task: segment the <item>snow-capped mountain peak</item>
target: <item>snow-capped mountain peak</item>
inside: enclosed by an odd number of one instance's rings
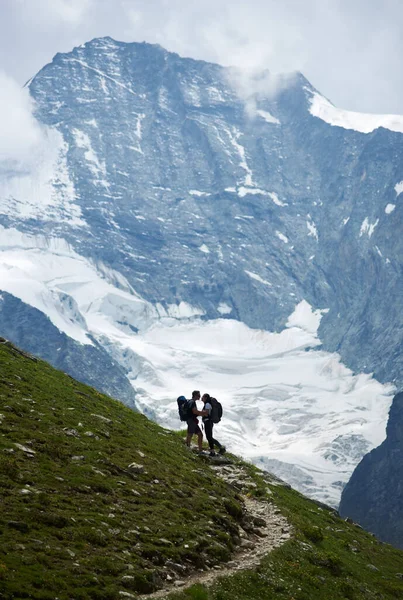
[[[88,373],[98,359],[109,366],[115,394],[132,401],[127,385],[136,391],[138,406],[171,426],[176,425],[174,398],[195,386],[216,390],[228,408],[221,435],[230,444],[256,461],[261,461],[313,494],[335,504],[341,486],[362,455],[383,437],[391,390],[376,381],[401,383],[399,360],[401,312],[395,301],[401,294],[401,225],[402,139],[399,118],[367,118],[336,109],[299,74],[278,79],[282,85],[257,87],[253,94],[242,94],[231,71],[221,66],[178,56],[152,44],[124,43],[101,37],[56,57],[28,83],[45,136],[30,168],[24,172],[2,168],[0,179],[0,285],[4,298],[0,305],[32,314],[49,328],[47,355],[57,356],[58,365],[73,372],[72,352],[79,352]],[[6,314],[1,326],[20,341],[31,342],[28,317],[19,328]]]

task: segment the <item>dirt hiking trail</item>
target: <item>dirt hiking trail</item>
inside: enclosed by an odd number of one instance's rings
[[[250,478],[244,468],[225,459],[216,463],[212,461],[211,467],[217,475],[236,488],[241,495],[244,503],[244,517],[239,532],[241,542],[230,561],[214,567],[208,570],[200,570],[187,575],[181,574],[180,569],[181,565],[172,565],[173,569],[177,568],[177,578],[170,576],[163,588],[153,593],[136,596],[140,600],[162,598],[175,591],[181,591],[197,583],[209,586],[218,578],[234,574],[239,571],[253,568],[258,566],[263,556],[280,546],[292,536],[292,528],[286,519],[275,506],[266,499],[261,500],[247,495],[256,485]],[[276,485],[286,485],[273,476],[269,483]]]

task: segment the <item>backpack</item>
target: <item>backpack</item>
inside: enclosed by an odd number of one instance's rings
[[[191,407],[192,403],[189,399],[188,401],[185,396],[179,396],[177,399],[178,408],[179,416],[181,421],[186,421],[190,418],[192,414],[191,410],[192,406]]]
[[[216,424],[220,422],[223,414],[223,411],[221,403],[216,399],[214,398],[210,398],[210,404],[212,405],[211,414],[211,419],[214,424]]]

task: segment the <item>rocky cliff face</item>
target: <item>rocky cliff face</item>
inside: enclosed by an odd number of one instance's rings
[[[394,300],[402,294],[401,264],[403,248],[399,231],[403,208],[396,198],[403,175],[403,134],[380,127],[369,133],[333,126],[312,114],[311,107],[318,94],[301,74],[293,77],[274,99],[258,93],[247,111],[232,82],[230,71],[213,64],[183,58],[149,44],[125,44],[103,37],[55,58],[30,82],[30,91],[37,104],[37,118],[54,132],[52,188],[48,205],[41,194],[28,216],[23,191],[14,189],[11,175],[3,192],[1,224],[43,234],[62,235],[80,254],[103,262],[120,272],[144,299],[167,306],[183,301],[197,307],[208,319],[220,317],[219,306],[223,303],[230,308],[228,315],[256,328],[281,329],[296,303],[303,298],[316,307],[330,309],[322,321],[320,334],[326,348],[339,351],[347,364],[356,369],[372,371],[382,380],[402,379],[398,360],[403,320]]]
[[[382,540],[403,549],[403,393],[399,393],[394,398],[389,417],[386,440],[378,447],[365,456],[355,470],[349,482],[343,491],[339,510],[341,515],[350,517],[368,530],[376,534]]]

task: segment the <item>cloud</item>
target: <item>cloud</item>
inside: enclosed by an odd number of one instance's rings
[[[271,100],[277,96],[282,90],[292,85],[295,79],[295,73],[281,74],[274,74],[267,70],[262,71],[261,69],[244,67],[245,68],[237,68],[231,67],[228,71],[228,81],[245,105],[245,110],[248,116],[252,119],[256,117],[258,102],[267,99]]]
[[[300,71],[326,96],[341,107],[366,112],[401,112],[401,97],[403,93],[403,75],[399,63],[403,48],[403,4],[397,0],[385,0],[381,3],[365,0],[283,0],[279,2],[275,0],[207,0],[149,0],[145,3],[137,0],[126,0],[119,6],[128,16],[124,30],[125,38],[156,42],[183,55],[217,62],[252,72],[267,69],[275,73]],[[130,10],[136,19],[130,20]]]
[[[27,161],[34,150],[41,142],[44,136],[44,131],[33,115],[33,106],[32,101],[27,90],[22,88],[15,80],[2,71],[0,71],[0,161],[14,161],[19,162]]]
[[[80,24],[89,12],[93,5],[94,0],[16,0],[17,10],[19,10],[22,19],[33,21],[37,24],[45,25],[51,22],[59,22],[66,25],[76,26]]]
[[[272,74],[299,70],[326,96],[343,108],[368,112],[400,112],[403,92],[403,72],[400,66],[400,57],[403,53],[403,5],[400,0],[385,0],[381,3],[372,0],[283,0],[183,0],[0,0],[0,65],[2,54],[8,71],[24,82],[57,53],[69,51],[72,47],[95,37],[108,35],[122,41],[146,41],[159,44],[182,55],[217,62],[252,72],[268,69]]]

